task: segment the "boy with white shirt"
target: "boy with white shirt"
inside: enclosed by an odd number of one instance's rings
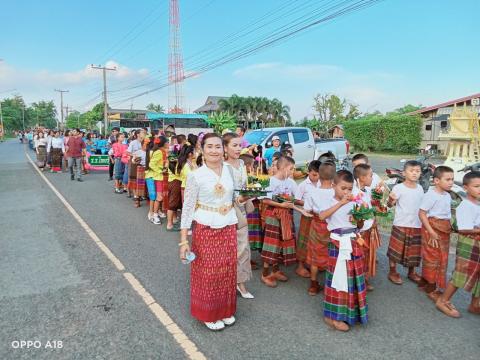
[[[452,317],[459,318],[460,314],[450,301],[458,288],[463,288],[472,293],[472,300],[467,311],[480,316],[480,208],[479,204],[480,196],[480,172],[476,171],[472,171],[464,176],[463,181],[463,186],[467,193],[467,198],[463,200],[456,210],[456,214],[459,237],[457,244],[456,261],[456,265],[450,281],[447,285],[445,292],[440,296],[436,303],[436,307],[445,314]]]
[[[423,189],[417,182],[421,174],[421,165],[418,161],[410,160],[405,163],[403,172],[406,180],[401,184],[395,185],[389,195],[388,206],[391,207],[395,205],[395,215],[387,255],[389,258],[389,269],[388,279],[395,284],[400,285],[404,283],[396,269],[396,265],[400,264],[408,268],[408,279],[416,283],[420,281],[420,277],[414,269],[420,265],[421,257],[421,222],[418,215],[422,198],[424,194]]]
[[[365,263],[365,280],[367,291],[373,291],[373,287],[369,281],[376,275],[376,252],[380,244],[380,238],[375,220],[374,218],[364,221],[364,224],[360,231],[360,234],[364,241],[362,248],[364,253]],[[370,208],[372,208],[371,186],[373,177],[373,172],[370,165],[366,164],[359,164],[354,169],[354,175],[355,181],[353,189],[353,195],[357,196],[362,193],[362,201]]]
[[[357,241],[357,226],[351,223],[351,213],[354,204],[351,200],[353,199],[352,192],[354,177],[348,170],[342,170],[336,173],[334,181],[334,188],[335,194],[328,205],[328,209],[319,212],[319,218],[327,221],[330,234],[330,241],[328,245],[328,264],[325,287],[324,308],[324,321],[333,328],[340,331],[348,331],[350,326],[358,322],[366,324],[368,320],[367,310],[368,311],[364,273],[363,251]]]
[[[323,162],[319,167],[320,186],[312,190],[305,199],[304,210],[308,211],[313,215],[308,235],[306,263],[310,266],[310,277],[311,281],[308,290],[308,295],[315,296],[320,292],[321,288],[317,279],[318,271],[326,271],[328,264],[328,244],[330,235],[326,221],[319,218],[319,213],[327,209],[335,194],[333,187],[333,181],[335,174],[335,163],[331,162]]]
[[[422,278],[418,285],[420,289],[424,290],[430,299],[436,302],[441,294],[440,289],[446,289],[446,274],[448,263],[451,227],[451,198],[449,192],[454,184],[454,173],[451,168],[444,166],[438,166],[433,173],[434,187],[429,189],[427,193],[423,197],[419,212],[419,216],[422,223]]]
[[[286,201],[282,202],[275,201],[275,196],[284,194],[293,197],[297,190],[296,182],[291,177],[295,167],[295,161],[290,157],[280,157],[277,163],[278,170],[275,175],[270,178],[269,192],[266,198],[262,200],[265,207],[263,215],[265,222],[263,245],[261,256],[264,263],[261,280],[266,285],[270,287],[277,287],[277,281],[285,282],[289,279],[279,268],[279,264],[290,265],[296,262],[295,243],[295,235],[294,231],[292,210],[294,206],[293,202]]]
[[[302,215],[301,217],[297,240],[296,247],[296,255],[298,263],[296,274],[301,277],[308,278],[310,277],[310,272],[306,269],[304,264],[306,260],[308,238],[312,220],[312,218]],[[319,179],[319,171],[320,161],[314,160],[309,163],[308,168],[308,177],[303,182],[298,185],[295,195],[296,202],[300,205],[304,206],[306,197],[315,189],[321,186],[321,183]]]
[[[365,154],[360,153],[355,155],[352,158],[352,167],[354,168],[358,165],[362,164],[371,165],[368,158]],[[379,175],[374,172],[372,172],[372,181],[371,185],[367,186],[371,189],[375,189],[379,187],[383,187],[383,181],[380,177]]]

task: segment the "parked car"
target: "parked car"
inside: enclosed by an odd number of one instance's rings
[[[348,141],[342,138],[334,139],[325,139],[315,140],[310,129],[303,127],[278,127],[274,128],[267,128],[250,131],[245,135],[245,139],[251,144],[261,145],[265,149],[272,146],[272,136],[278,136],[282,144],[288,143],[292,145],[294,152],[294,158],[298,167],[306,165],[304,163],[317,159],[321,155],[329,151],[333,153],[338,161],[342,161],[348,156],[349,146]]]

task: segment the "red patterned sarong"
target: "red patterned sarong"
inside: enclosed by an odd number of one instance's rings
[[[370,229],[362,232],[360,234],[363,239],[365,243],[362,247],[364,255],[365,269],[365,276],[367,280],[371,277],[375,277],[376,273],[376,263],[377,255],[376,253],[381,244],[380,236],[378,230],[377,224],[375,222]]]
[[[439,288],[446,289],[446,274],[448,263],[448,259],[450,239],[451,227],[450,220],[440,219],[432,217],[428,219],[431,226],[439,236],[438,243],[439,247],[435,248],[429,245],[430,235],[426,229],[422,226],[422,278],[430,284],[435,284]]]
[[[302,215],[301,217],[296,247],[296,255],[298,261],[305,262],[307,254],[307,246],[312,218],[307,217]]]
[[[420,265],[421,257],[421,228],[415,228],[392,226],[392,229],[387,256],[392,262],[400,264],[406,267],[417,267]]]
[[[263,247],[261,256],[262,256],[263,261],[271,265],[274,265],[282,263],[285,265],[290,265],[296,262],[294,231],[293,217],[291,210],[278,208],[269,206],[265,210],[265,226]]]
[[[306,263],[311,266],[315,266],[321,271],[327,270],[328,260],[328,245],[330,234],[328,230],[326,221],[318,219],[318,216],[314,216],[312,219],[307,246],[307,252]]]
[[[254,211],[251,213],[247,213],[248,230],[248,234],[250,246],[251,250],[261,250],[263,246],[263,230],[261,216],[260,206],[261,204],[259,199],[253,199],[252,202],[254,206]]]
[[[237,234],[236,225],[231,225],[217,230],[194,222],[192,233],[192,250],[197,257],[191,264],[191,313],[193,317],[203,322],[212,322],[233,316],[236,311],[236,288],[237,266]]]

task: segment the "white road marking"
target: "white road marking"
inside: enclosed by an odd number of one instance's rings
[[[142,285],[130,272],[126,272],[126,268],[121,262],[102,241],[56,188],[39,169],[25,150],[26,156],[33,167],[76,220],[99,248],[123,275],[129,284],[142,299],[149,309],[172,336],[184,351],[187,356],[193,360],[202,360],[207,359],[203,353],[199,351],[196,346],[173,320],[157,301],[148,293]]]

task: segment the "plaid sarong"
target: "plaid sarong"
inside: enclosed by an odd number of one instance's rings
[[[462,288],[469,292],[471,292],[474,297],[480,297],[480,237],[473,238],[461,235],[459,237],[457,244],[455,269],[452,275],[452,279],[451,280],[452,284],[458,288]]]
[[[291,210],[271,207],[267,207],[265,211],[265,232],[263,246],[261,256],[264,262],[270,264],[270,265],[283,264],[287,266],[296,262],[295,243],[293,220]],[[282,229],[286,228],[289,225],[291,229],[289,238],[285,238],[287,234],[282,234]],[[289,224],[285,223],[288,218]]]
[[[145,167],[140,165],[137,166],[136,183],[135,196],[138,197],[145,197],[145,191],[146,187],[145,178]]]
[[[388,249],[387,256],[392,262],[400,264],[406,267],[417,267],[420,265],[421,257],[421,228],[415,228],[392,226],[392,230]]]
[[[375,277],[376,273],[376,263],[377,255],[376,253],[381,244],[380,236],[378,230],[377,224],[375,222],[370,229],[365,231],[361,232],[361,235],[364,240],[365,244],[362,248],[364,254],[365,270],[365,276],[367,280],[371,277]]]
[[[312,218],[311,224],[307,246],[307,250],[306,263],[312,266],[316,266],[319,270],[323,271],[327,269],[328,261],[328,246],[330,235],[328,230],[326,221],[319,219],[317,215]]]
[[[439,243],[439,248],[435,248],[429,245],[428,242],[430,238],[430,235],[426,229],[422,226],[422,278],[430,284],[436,284],[437,287],[444,289],[446,288],[446,274],[448,263],[449,248],[451,227],[450,220],[445,220],[434,218],[429,218],[429,223],[439,236],[438,245]]]
[[[309,218],[302,215],[301,217],[296,246],[296,255],[298,261],[305,262],[307,254],[307,246],[312,218]]]
[[[368,310],[364,272],[364,266],[363,251],[356,241],[352,239],[352,259],[347,262],[348,292],[341,292],[331,287],[333,275],[337,261],[339,250],[338,248],[339,244],[336,240],[330,239],[328,246],[328,266],[326,275],[324,305],[324,316],[337,321],[343,321],[353,326],[357,321],[365,325],[368,320]]]
[[[132,192],[135,191],[135,190],[137,186],[136,180],[137,176],[137,169],[138,165],[132,162],[132,161],[130,158],[128,165],[128,187],[127,185],[128,190]]]
[[[261,221],[260,200],[254,199],[252,202],[254,206],[254,211],[251,213],[247,213],[248,231],[248,236],[251,250],[261,250],[263,247],[263,233]]]

